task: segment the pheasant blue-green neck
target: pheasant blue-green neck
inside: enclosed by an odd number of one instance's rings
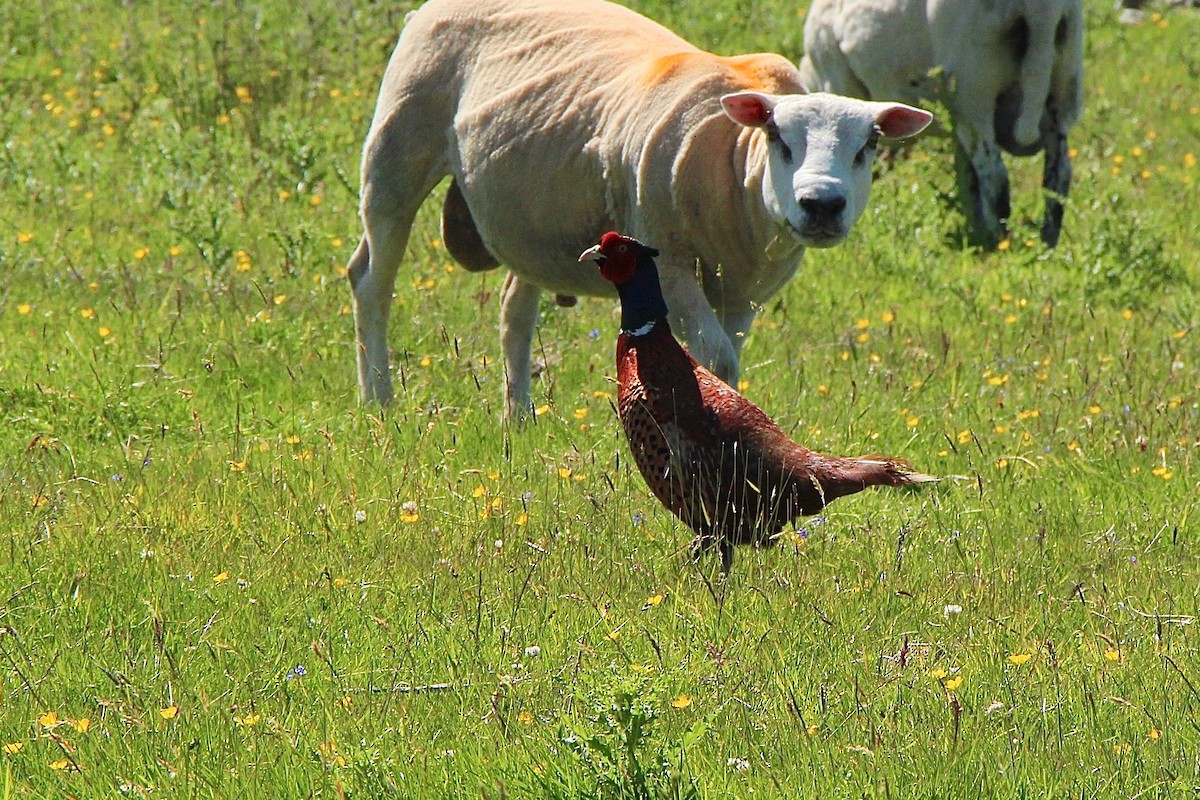
[[[665,324],[668,311],[662,292],[657,268],[652,258],[642,254],[630,280],[617,286],[621,302],[621,332],[637,335],[645,335],[661,320]]]

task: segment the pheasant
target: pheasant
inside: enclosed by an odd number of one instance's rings
[[[631,238],[610,231],[578,259],[596,261],[603,277],[616,285],[621,301],[621,332],[617,341],[618,413],[635,462],[653,494],[697,535],[692,552],[697,557],[715,545],[720,550],[722,573],[730,572],[735,544],[771,545],[784,527],[800,516],[814,514],[835,499],[876,485],[899,486],[935,481],[934,477],[911,470],[903,461],[889,458],[827,456],[810,450],[795,442],[759,408],[695,360],[672,336],[654,258],[658,251]]]

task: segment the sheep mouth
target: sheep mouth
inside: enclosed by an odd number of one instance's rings
[[[804,246],[818,248],[826,248],[836,246],[845,240],[847,232],[840,224],[811,222],[800,226],[789,220],[787,228]]]

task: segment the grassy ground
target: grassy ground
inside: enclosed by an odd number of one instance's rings
[[[465,275],[440,249],[433,207],[420,221],[394,306],[399,398],[385,419],[356,407],[346,260],[357,239],[357,161],[379,78],[407,6],[345,2],[73,3],[50,0],[0,14],[0,414],[0,797],[218,796],[879,797],[1187,797],[1200,788],[1200,565],[1196,552],[1200,438],[1200,267],[1197,263],[1200,17],[1183,11],[1121,29],[1106,0],[1088,0],[1087,113],[1074,134],[1076,180],[1059,249],[1038,244],[1037,164],[1015,164],[1015,237],[989,256],[961,249],[948,141],[929,138],[878,182],[870,208],[846,247],[810,253],[797,279],[765,310],[745,350],[744,391],[815,449],[899,454],[923,470],[958,477],[923,493],[870,493],[841,501],[767,552],[742,551],[724,591],[686,559],[687,532],[654,502],[629,464],[610,405],[615,305],[588,299],[571,311],[546,307],[538,339],[537,419],[523,431],[502,428],[499,353],[493,324],[501,275]],[[784,3],[643,1],[637,6],[720,52],[771,49],[799,56],[803,13]]]

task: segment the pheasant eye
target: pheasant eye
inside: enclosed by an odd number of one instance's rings
[[[618,252],[622,254],[626,253],[628,249],[626,245],[623,244],[618,247]]]

